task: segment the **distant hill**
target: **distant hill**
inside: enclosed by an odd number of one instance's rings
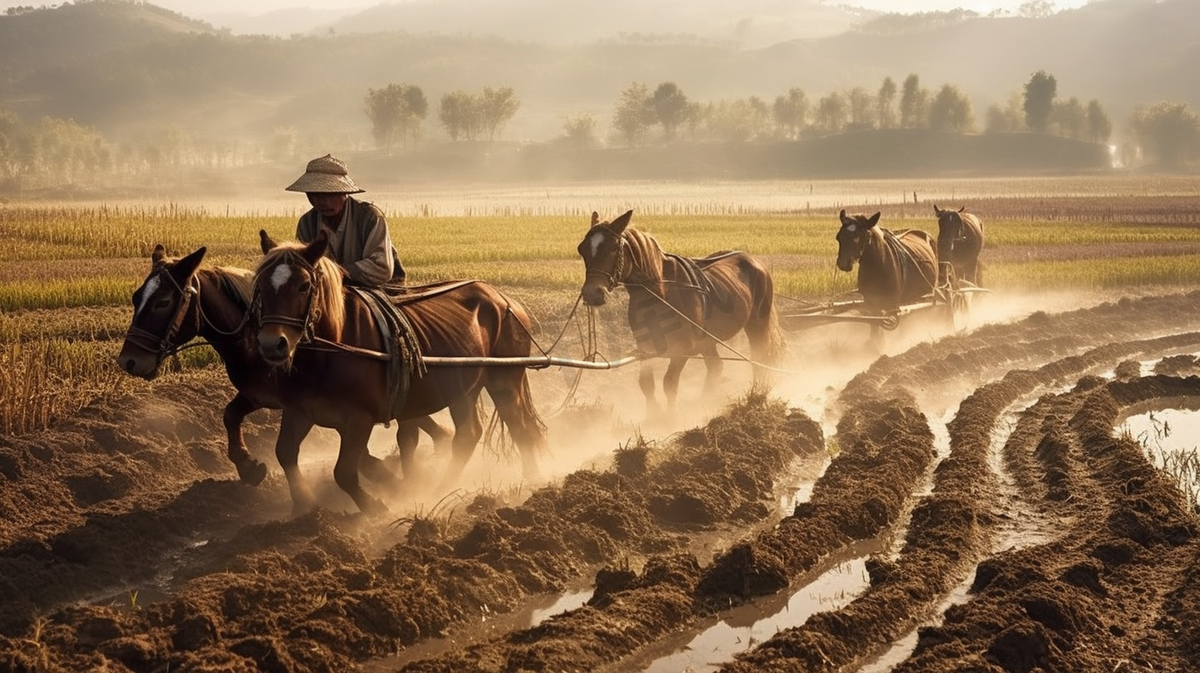
[[[861,87],[873,94],[886,76],[898,82],[914,72],[928,90],[953,83],[968,95],[981,122],[988,105],[1004,102],[1041,69],[1057,77],[1059,98],[1099,99],[1119,133],[1134,105],[1172,99],[1200,109],[1200,3],[1195,0],[1101,0],[1042,19],[957,15],[953,24],[909,22],[911,29],[870,33],[854,30],[829,37],[789,39],[750,49],[701,31],[737,25],[739,13],[757,11],[750,26],[812,10],[813,24],[851,20],[827,5],[804,1],[754,0],[744,4],[699,0],[693,5],[612,0],[607,13],[583,3],[572,17],[547,0],[443,0],[380,6],[350,19],[316,35],[290,38],[230,35],[209,25],[142,2],[92,0],[0,18],[0,109],[10,109],[27,121],[49,114],[93,126],[115,141],[132,143],[162,136],[213,157],[245,156],[269,143],[304,155],[312,148],[368,150],[372,145],[363,101],[368,89],[396,82],[421,86],[430,104],[422,144],[445,141],[437,119],[437,103],[448,91],[513,87],[521,107],[504,131],[503,140],[537,143],[555,139],[568,115],[591,113],[604,139],[616,100],[630,83],[675,82],[691,101],[702,103],[757,97],[768,105],[791,87],[802,87],[813,102],[829,93]],[[417,30],[422,11],[433,12],[435,6],[465,12],[456,35]],[[469,33],[472,25],[482,30],[493,17],[497,28],[520,26],[545,38],[536,42]],[[617,15],[648,30],[640,36],[624,33],[614,22]],[[391,10],[409,27],[388,33]],[[667,38],[663,26],[696,32]],[[497,17],[486,8],[504,6],[513,17]],[[653,11],[679,13],[654,20]]]
[[[458,35],[494,35],[509,40],[564,45],[577,45],[635,35],[685,35],[748,47],[758,47],[788,39],[826,37],[842,33],[876,14],[841,5],[828,4],[814,0],[616,0],[432,0],[413,0],[406,2],[381,4],[337,21],[327,27],[338,33],[362,33],[396,31]]]
[[[268,35],[284,37],[300,34],[320,34],[329,32],[329,26],[341,18],[354,12],[335,9],[317,9],[309,7],[299,7],[256,14],[241,12],[207,12],[198,15],[199,18],[223,30],[227,29],[234,35]]]
[[[20,73],[53,66],[75,63],[118,48],[127,48],[152,42],[171,35],[216,32],[211,25],[151,4],[126,2],[115,0],[93,0],[89,2],[66,3],[52,8],[41,8],[0,16],[0,73]]]

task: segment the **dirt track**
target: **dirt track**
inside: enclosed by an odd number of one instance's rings
[[[878,359],[824,399],[825,426],[770,394],[747,393],[712,421],[676,435],[624,443],[609,462],[573,472],[515,504],[487,488],[453,511],[418,508],[399,522],[370,519],[332,507],[291,519],[286,488],[277,474],[257,489],[240,484],[225,459],[219,414],[229,386],[214,373],[171,377],[144,394],[93,407],[51,431],[0,442],[0,671],[645,671],[654,647],[698,632],[736,605],[791,592],[865,543],[885,541],[866,561],[870,585],[848,604],[754,644],[720,666],[727,671],[855,670],[883,656],[895,671],[1182,671],[1200,669],[1200,516],[1144,457],[1138,444],[1113,431],[1123,409],[1158,399],[1200,396],[1200,293],[1128,300],[984,327]],[[585,604],[529,627],[507,627],[503,619],[539,596],[581,587],[591,593]],[[807,466],[824,462],[827,439],[838,450],[794,511],[775,511],[779,496]],[[250,429],[252,449],[269,463],[274,418],[263,413]],[[1171,368],[1143,375],[1135,363],[1166,357]]]

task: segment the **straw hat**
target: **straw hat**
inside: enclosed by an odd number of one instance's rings
[[[349,177],[345,162],[328,154],[309,162],[303,175],[285,189],[289,191],[311,193],[336,193],[353,194],[365,191],[357,186]]]

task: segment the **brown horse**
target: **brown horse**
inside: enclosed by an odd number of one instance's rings
[[[455,484],[484,431],[475,409],[480,391],[485,388],[521,453],[525,478],[537,479],[536,452],[545,446],[544,427],[533,406],[525,366],[457,366],[424,368],[420,355],[487,358],[528,357],[532,350],[531,319],[522,306],[481,281],[461,281],[414,289],[394,300],[400,316],[411,325],[412,341],[400,338],[403,354],[388,346],[377,314],[362,293],[344,285],[340,269],[325,254],[329,240],[321,234],[310,244],[291,243],[277,244],[262,230],[263,256],[254,277],[258,352],[277,371],[288,372],[289,385],[279,391],[284,412],[279,457],[297,507],[306,508],[313,500],[296,464],[301,429],[312,423],[336,429],[342,441],[334,470],[335,481],[366,512],[384,511],[384,505],[361,488],[356,467],[366,451],[370,429],[378,422],[419,418],[448,407],[456,426],[451,464],[438,490],[445,491]],[[407,477],[412,478],[413,455],[401,452],[401,466]]]
[[[773,280],[763,264],[745,252],[720,252],[701,259],[690,259],[663,252],[655,237],[628,226],[633,212],[629,210],[611,222],[602,222],[594,211],[590,228],[577,249],[585,264],[586,276],[580,292],[583,302],[591,307],[605,304],[608,294],[620,283],[629,293],[628,322],[642,355],[670,358],[662,385],[669,410],[675,407],[681,371],[691,355],[703,355],[706,366],[705,392],[713,391],[724,365],[718,355],[718,340],[724,341],[744,331],[749,340],[752,361],[761,365],[773,364],[785,348],[773,301]],[[657,412],[654,373],[649,361],[642,360],[639,381],[650,413]],[[762,367],[755,366],[756,381],[766,373]]]
[[[891,231],[878,226],[880,212],[869,217],[860,214],[849,217],[844,209],[839,214],[841,225],[836,237],[838,242],[837,268],[849,273],[858,262],[857,288],[863,297],[865,310],[877,313],[895,312],[902,305],[919,301],[934,291],[938,272],[938,260],[934,247],[934,239],[927,233],[920,230]]]
[[[935,204],[934,209],[938,219],[937,253],[940,261],[949,263],[957,280],[969,282],[977,286],[982,285],[982,266],[979,258],[984,242],[984,229],[982,220],[976,215],[964,212],[966,207],[956,210],[942,210]],[[945,283],[944,271],[942,271],[938,282]]]
[[[117,357],[118,366],[126,373],[149,380],[157,377],[164,359],[198,336],[208,342],[221,358],[230,381],[238,392],[224,409],[223,422],[227,432],[229,459],[233,462],[242,481],[254,485],[260,484],[267,472],[266,466],[248,453],[241,426],[246,416],[260,408],[281,409],[278,387],[288,384],[287,377],[273,370],[260,358],[247,317],[252,287],[253,271],[233,267],[199,268],[207,250],[204,246],[181,258],[170,258],[161,244],[152,252],[150,273],[133,295],[133,317],[122,348]],[[398,446],[416,446],[419,428],[425,430],[436,443],[448,441],[450,433],[429,417],[398,425],[397,437]],[[379,461],[368,455],[362,468],[365,474],[377,474]]]

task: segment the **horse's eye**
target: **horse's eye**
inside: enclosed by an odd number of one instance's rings
[[[307,294],[311,290],[312,284],[311,282],[306,280],[300,285],[299,290],[300,294]]]
[[[154,305],[154,308],[157,310],[165,309],[170,303],[169,299],[159,299]]]

